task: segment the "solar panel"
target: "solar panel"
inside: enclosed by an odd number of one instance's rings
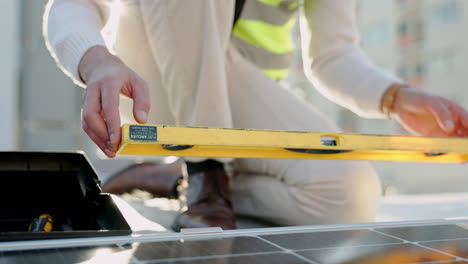
[[[420,226],[398,227],[377,229],[377,231],[401,238],[405,240],[412,241],[423,241],[434,240],[449,239],[464,238],[468,238],[468,225],[460,224],[458,225],[442,225]]]
[[[264,264],[300,264],[305,263],[322,264],[391,264],[468,263],[468,220],[448,221],[379,223],[333,226],[316,226],[252,229],[206,232],[136,234],[131,236],[111,237],[107,239],[95,238],[64,239],[60,240],[4,242],[0,243],[0,263],[118,263],[188,263],[203,264],[207,263],[238,264]]]
[[[158,242],[142,243],[134,253],[135,257],[141,260],[151,260],[170,259],[187,258],[226,255],[251,254],[256,253],[273,252],[278,251],[278,248],[255,237],[235,237],[233,238],[225,238],[206,240],[197,240]]]
[[[390,245],[382,245],[358,247],[340,248],[338,251],[337,248],[331,248],[324,250],[309,250],[298,252],[301,255],[318,263],[337,263],[358,264],[375,263],[384,264],[423,263],[431,261],[443,261],[454,260],[454,257],[445,255],[413,244],[392,244]]]
[[[354,246],[365,245],[382,244],[401,243],[401,240],[384,235],[365,229],[361,230],[351,230],[331,231],[319,232],[297,233],[260,236],[263,238],[275,244],[287,249],[294,250],[317,248],[337,247],[342,246]]]

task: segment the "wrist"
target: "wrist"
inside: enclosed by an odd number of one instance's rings
[[[395,109],[395,105],[399,91],[402,89],[410,88],[407,84],[402,83],[399,83],[389,86],[383,95],[381,101],[381,110],[386,116],[389,121],[391,117],[391,116]]]
[[[78,66],[78,70],[79,76],[85,84],[94,70],[98,68],[103,64],[107,63],[110,61],[115,61],[119,59],[110,53],[107,48],[103,46],[98,45],[92,47],[88,49],[82,57]]]

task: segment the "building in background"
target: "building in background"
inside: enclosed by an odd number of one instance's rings
[[[468,76],[463,64],[467,57],[468,47],[468,37],[465,33],[468,23],[468,2],[460,0],[361,0],[359,14],[363,48],[378,65],[396,74],[415,87],[442,95],[468,107],[468,94],[463,87],[467,82]]]
[[[378,65],[395,74],[409,83],[413,87],[441,95],[457,102],[468,108],[468,93],[464,86],[467,82],[468,76],[463,64],[468,53],[468,37],[464,32],[468,25],[468,2],[460,0],[361,0],[358,12],[362,39],[362,47],[372,60]],[[383,177],[403,192],[452,191],[466,191],[467,176],[468,170],[465,165],[429,164],[397,164],[378,163],[378,167]],[[393,123],[393,133],[400,134],[406,133],[399,125]],[[361,131],[365,130],[369,124],[361,123]]]
[[[73,151],[85,149],[85,139],[81,134],[80,110],[82,89],[74,85],[58,68],[46,48],[42,32],[42,18],[46,0],[24,0],[19,2],[20,10],[20,50],[19,54],[20,70],[18,87],[19,95],[19,106],[20,148],[25,150],[46,151]]]
[[[358,13],[362,44],[363,49],[376,64],[398,76],[409,83],[413,87],[444,96],[468,108],[468,92],[466,87],[468,75],[463,62],[466,61],[468,49],[468,36],[465,32],[468,25],[468,2],[461,0],[361,0]],[[466,191],[468,169],[465,165],[419,164],[400,164],[378,163],[378,167],[383,177],[403,192],[426,192],[431,190],[452,192],[461,191]],[[361,122],[359,130],[362,132],[374,127],[368,122]],[[392,128],[392,133],[405,134],[404,130],[394,122]]]
[[[468,27],[468,2],[461,0],[360,0],[357,11],[359,28],[361,35],[361,47],[375,64],[405,80],[413,87],[435,93],[451,99],[468,108],[468,91],[466,87],[468,75],[463,64],[468,55],[468,35],[464,33]],[[373,162],[387,190],[403,193],[448,192],[468,192],[468,169],[467,165],[413,163]],[[295,56],[297,64],[292,67],[289,77],[290,87],[296,94],[320,109],[336,122],[346,132],[368,134],[392,134],[407,135],[408,133],[395,121],[364,119],[345,109],[327,100],[315,90],[304,74],[302,57],[299,53]],[[306,22],[302,21],[301,27],[297,27],[294,34],[298,47],[301,43],[299,31],[307,35]],[[304,67],[308,67],[306,61]]]
[[[0,66],[0,78],[2,85],[2,95],[0,99],[0,108],[2,115],[0,145],[0,149],[4,150],[59,151],[75,151],[84,147],[83,139],[80,135],[80,101],[82,90],[72,84],[59,70],[45,47],[42,31],[42,17],[46,0],[20,0],[0,1],[1,12],[0,21],[4,28],[3,37],[0,46],[1,57]]]

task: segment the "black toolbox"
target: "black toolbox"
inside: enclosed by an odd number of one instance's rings
[[[48,239],[127,235],[132,232],[127,222],[109,194],[101,192],[99,177],[84,153],[80,152],[65,153],[35,152],[0,152],[0,183],[2,187],[0,194],[0,241],[12,241],[38,239]],[[53,217],[52,232],[43,231],[30,232],[29,228],[32,222],[42,214],[48,214]]]

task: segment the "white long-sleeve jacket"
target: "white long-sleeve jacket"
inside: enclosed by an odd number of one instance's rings
[[[401,81],[396,77],[374,66],[359,47],[359,34],[356,23],[355,0],[304,0],[304,13],[307,19],[311,35],[308,55],[310,63],[306,67],[310,72],[316,88],[325,96],[334,102],[349,109],[363,117],[372,118],[383,118],[380,108],[380,104],[383,93],[390,85]],[[83,85],[78,75],[78,65],[85,52],[91,47],[97,45],[106,45],[102,34],[102,30],[110,15],[112,0],[49,0],[44,17],[44,36],[49,50],[61,69],[79,85]],[[121,0],[124,9],[126,4],[145,4],[137,0]]]

